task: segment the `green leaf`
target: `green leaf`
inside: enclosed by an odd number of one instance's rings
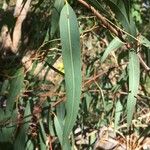
[[[129,92],[127,102],[127,120],[128,128],[131,124],[132,120],[134,111],[135,111],[136,99],[137,93],[138,95],[138,91],[140,76],[140,65],[138,57],[136,53],[132,50],[129,53],[129,63],[128,67],[129,71]]]
[[[57,116],[55,114],[54,121],[55,129],[59,140],[61,145],[63,146],[63,124],[61,124],[61,122]]]
[[[40,149],[42,150],[46,150],[47,149],[46,142],[45,144],[42,138],[42,135],[40,133],[39,138],[40,143],[39,141],[40,145]]]
[[[139,41],[140,39],[140,43],[146,47],[150,49],[150,41],[145,37],[141,35]]]
[[[0,129],[1,127],[0,134],[0,142],[11,142],[12,144],[13,140],[15,131],[17,126],[15,126],[17,125],[12,122],[15,120],[16,120],[16,114],[15,110],[12,114],[12,111],[10,114],[10,110],[9,112],[8,110],[6,114],[5,111],[1,109],[0,110],[0,115],[1,113],[0,118]]]
[[[126,31],[133,36],[136,36],[136,29],[133,19],[130,12],[130,16],[128,16],[126,9],[126,7],[122,0],[107,0],[106,2],[110,7],[115,14],[117,19],[119,20],[117,21],[120,21]]]
[[[26,150],[31,150],[35,149],[34,146],[33,142],[31,141],[33,140],[29,140],[26,146]]]
[[[39,136],[40,142],[40,146],[41,150],[47,149],[46,146],[46,142],[47,138],[46,133],[44,127],[44,125],[42,124],[44,124],[42,120],[39,121],[40,127],[40,132]]]
[[[55,115],[54,120],[55,129],[59,140],[62,146],[63,146],[63,129],[64,123],[65,111],[65,107],[64,103],[62,103],[56,107],[56,111],[57,115]]]
[[[80,37],[79,32],[77,19],[75,14],[73,10],[70,5],[66,3],[61,12],[60,19],[60,34],[62,45],[62,54],[64,66],[65,73],[66,93],[67,97],[66,104],[66,115],[64,127],[63,132],[63,144],[66,144],[67,142],[68,137],[75,123],[79,108],[80,99],[81,93],[81,79],[82,81],[81,72],[81,58],[80,41]]]
[[[117,37],[115,37],[109,44],[105,50],[105,51],[101,59],[101,62],[104,62],[107,57],[110,53],[110,52],[115,50],[121,47],[121,45],[122,47],[124,43]]]
[[[51,29],[50,33],[51,37],[52,38],[56,32],[58,28],[59,22],[60,13],[62,8],[63,8],[64,4],[64,0],[55,0],[54,7],[52,10],[51,23]]]
[[[131,0],[122,0],[124,4],[127,16],[128,16],[128,20],[130,20],[131,6]]]
[[[15,150],[19,150],[19,149],[23,150],[27,149],[25,148],[26,140],[26,136],[27,130],[26,126],[28,125],[24,125],[22,126],[21,127],[19,131],[18,129],[18,135],[16,139],[15,138],[14,148]]]
[[[13,127],[8,127],[10,128],[4,127],[2,127],[0,131],[0,142],[12,142],[12,139],[15,128]],[[11,125],[11,124],[10,123],[10,125]]]
[[[18,68],[20,69],[17,69],[15,73],[12,77],[12,78],[10,82],[10,87],[9,91],[8,98],[6,106],[6,112],[9,111],[7,112],[12,112],[14,105],[15,101],[16,102],[20,95],[23,89],[24,75],[24,69],[22,68]]]
[[[31,117],[27,117],[29,118],[25,118],[23,121],[25,122],[21,125],[20,124],[20,128],[18,130],[18,134],[16,138],[15,136],[14,149],[16,150],[21,150],[19,149],[24,150],[26,149],[27,135],[27,131],[29,127],[29,125],[28,121],[32,120],[31,119]],[[26,108],[25,107],[24,117],[30,115],[31,113],[30,105],[30,101],[27,101]]]
[[[116,104],[115,115],[115,123],[114,127],[115,125],[115,131],[118,127],[118,126],[120,118],[123,108],[122,104],[121,103],[119,99]]]
[[[4,95],[7,91],[9,84],[9,80],[5,80],[3,83],[1,90],[2,95]]]
[[[63,125],[63,121],[65,116],[65,105],[66,104],[63,103],[59,104],[56,108],[56,112],[59,119],[62,123]]]
[[[2,129],[0,135],[0,141],[12,141],[13,136],[15,128],[16,128],[16,125],[15,125],[11,122],[16,119],[16,111],[13,111],[13,107],[15,102],[19,96],[21,92],[21,91],[23,88],[23,83],[24,79],[23,68],[18,68],[20,69],[17,69],[15,73],[11,79],[10,82],[10,86],[9,90],[8,97],[6,104],[6,108],[5,113],[1,108],[0,110],[1,114],[0,121],[1,126],[2,124]],[[5,89],[3,86],[3,90]]]
[[[68,141],[67,139],[64,145],[63,136],[63,123],[61,119],[62,118],[55,115],[54,118],[54,123],[56,132],[60,143],[64,150],[65,149],[69,149],[67,150],[71,149],[70,146],[69,142]]]

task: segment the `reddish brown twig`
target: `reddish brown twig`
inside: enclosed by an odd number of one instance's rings
[[[114,27],[108,23],[108,22],[104,16],[99,13],[96,9],[87,3],[83,0],[78,0],[78,2],[79,2],[89,9],[93,12],[96,17],[97,15],[98,20],[99,18],[101,22],[102,22],[103,26],[107,28],[108,29],[113,33],[124,42],[126,41],[124,40],[122,31],[118,28]]]

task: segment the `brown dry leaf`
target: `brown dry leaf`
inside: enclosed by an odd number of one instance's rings
[[[117,139],[113,129],[109,127],[109,128],[104,126],[104,127],[101,128],[99,134],[99,138],[98,138],[94,147],[94,150],[126,150],[126,148],[125,144],[121,144]]]

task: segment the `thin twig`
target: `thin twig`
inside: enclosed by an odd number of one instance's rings
[[[137,54],[141,64],[144,68],[146,71],[150,71],[150,67],[146,64],[139,53]]]
[[[123,36],[123,33],[127,35],[128,35],[141,44],[141,42],[136,38],[131,35],[117,26],[115,25],[110,21],[102,15],[93,7],[89,4],[84,1],[85,0],[78,0],[78,2],[79,2],[84,5],[84,6],[88,8],[96,15],[99,20],[100,18],[100,20],[104,26],[108,29],[113,33],[124,42],[126,42]],[[150,71],[150,67],[147,66],[147,65],[142,58],[138,52],[137,56],[138,55],[141,65],[143,66],[146,71]]]
[[[125,42],[125,39],[123,38],[123,34],[121,30],[115,27],[114,27],[108,23],[107,19],[103,16],[93,7],[87,3],[83,0],[78,0],[79,2],[91,10],[97,17],[98,18],[100,19],[103,25],[118,37],[124,42]]]

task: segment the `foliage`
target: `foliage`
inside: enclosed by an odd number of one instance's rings
[[[66,150],[75,149],[132,149],[144,149],[149,146],[149,125],[150,116],[149,112],[150,86],[150,61],[149,20],[150,4],[148,0],[143,1],[137,0],[109,0],[105,1],[101,0],[50,0],[19,0],[15,1],[11,0],[4,0],[0,2],[0,28],[1,32],[0,39],[0,110],[1,114],[0,119],[0,148],[18,150],[27,149],[31,150],[36,149],[62,149]]]

